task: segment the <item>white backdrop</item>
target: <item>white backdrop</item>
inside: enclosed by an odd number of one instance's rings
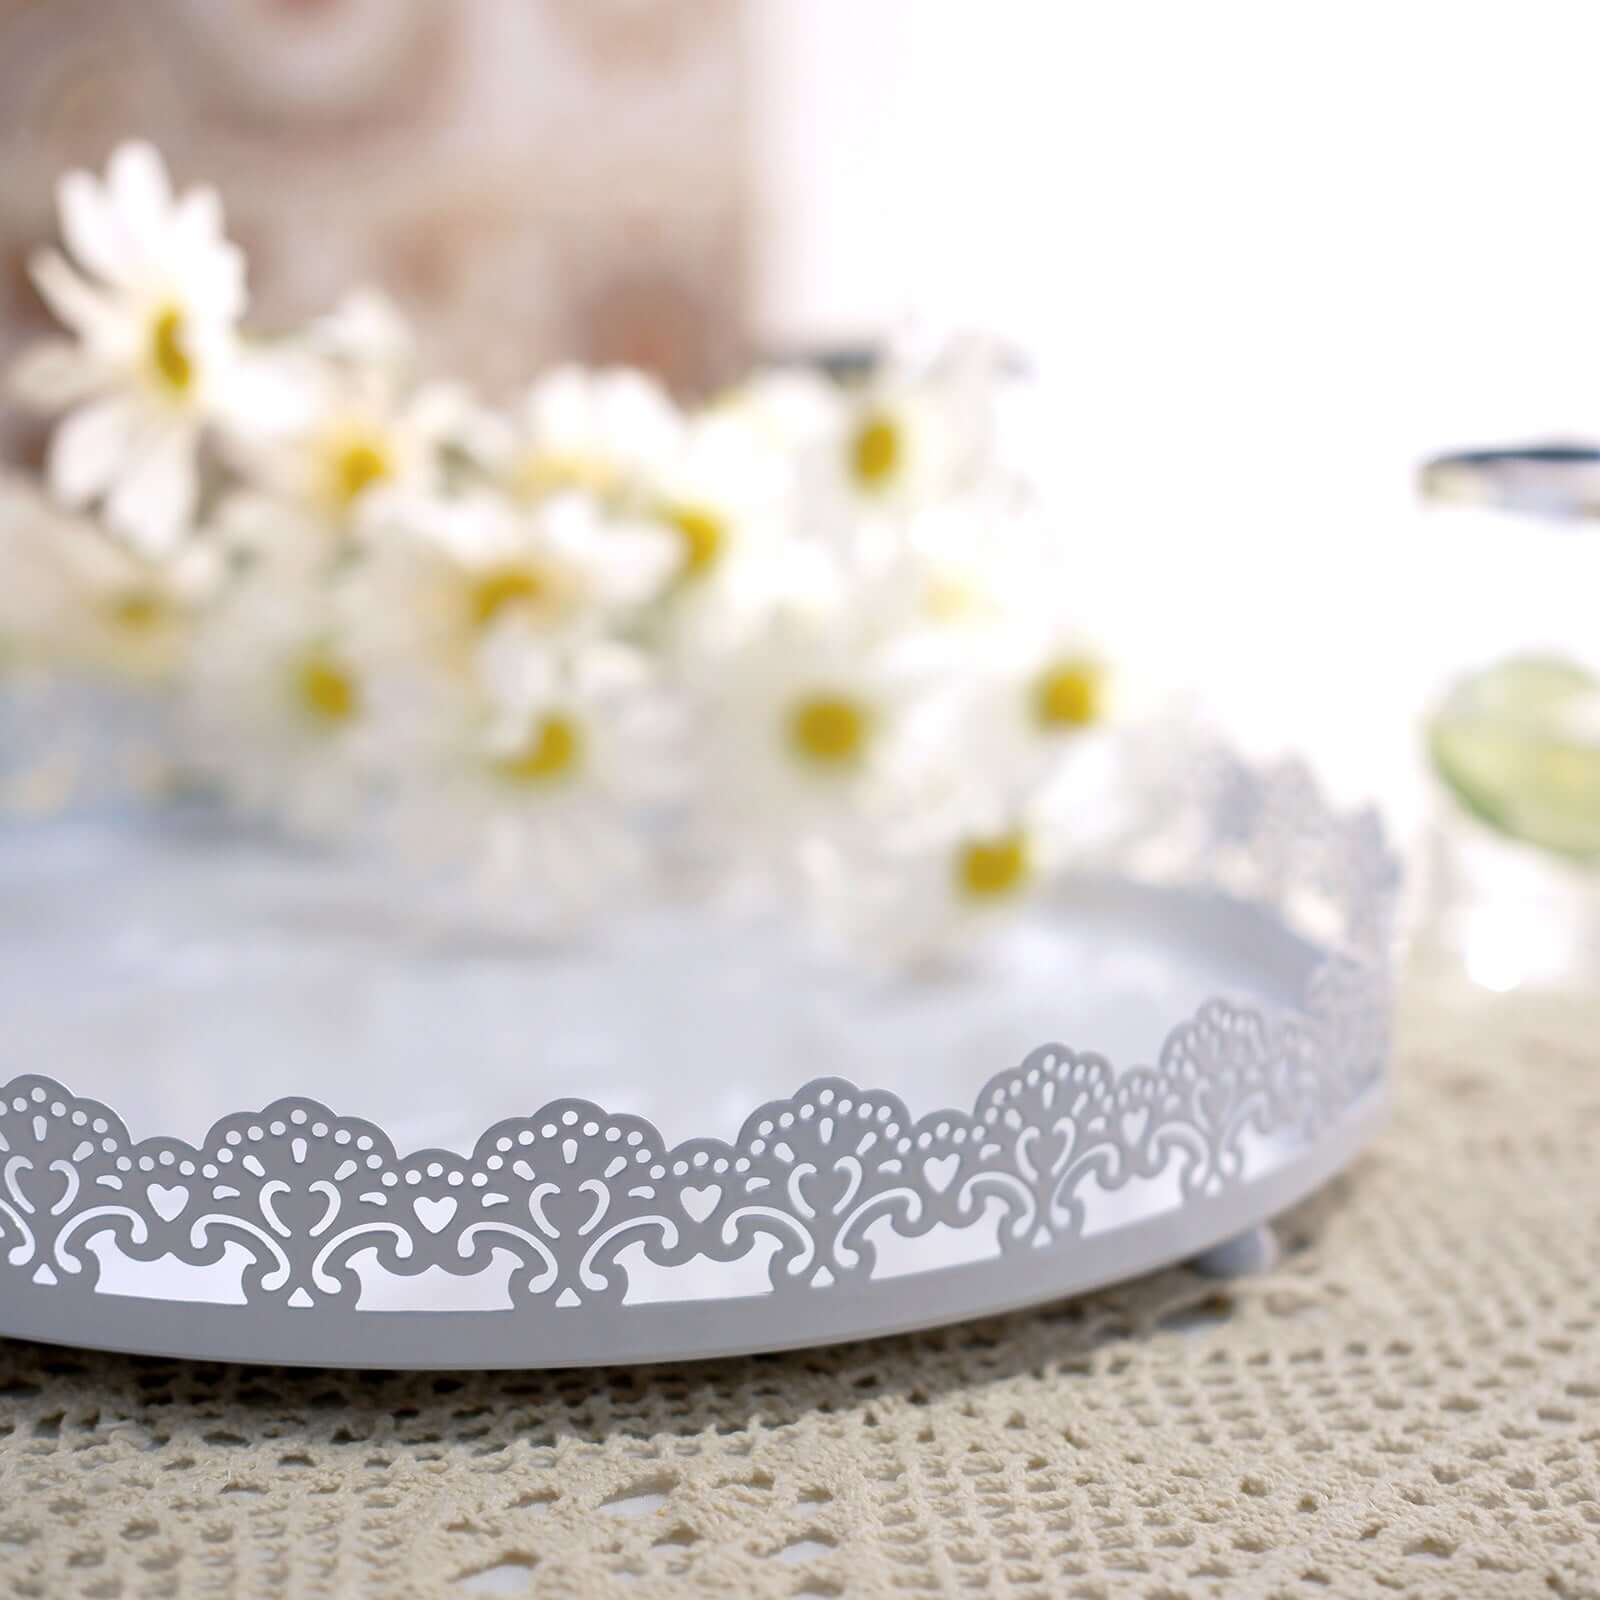
[[[1232,0],[1071,4],[1035,0],[756,0],[756,186],[765,212],[757,264],[759,325],[774,340],[867,333],[906,313],[1003,329],[1035,354],[1050,390],[1060,487],[1070,524],[1092,540],[1093,590],[1137,649],[1159,648],[1243,725],[1314,745],[1339,771],[1386,784],[1409,744],[1396,708],[1412,704],[1434,646],[1416,632],[1442,632],[1461,580],[1446,570],[1420,574],[1411,478],[1417,458],[1445,446],[1600,430],[1600,5],[1356,0],[1335,6]]]

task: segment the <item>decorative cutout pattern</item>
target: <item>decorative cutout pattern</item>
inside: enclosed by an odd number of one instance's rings
[[[1372,1089],[1385,1067],[1389,1002],[1387,939],[1395,872],[1371,820],[1332,817],[1298,767],[1262,777],[1222,762],[1191,790],[1191,870],[1290,913],[1308,892],[1337,934],[1299,1012],[1273,1018],[1216,998],[1171,1032],[1155,1064],[1118,1071],[1103,1059],[1050,1044],[987,1082],[970,1113],[944,1109],[916,1118],[896,1096],[826,1077],[752,1113],[734,1142],[695,1138],[669,1150],[649,1122],[569,1099],[487,1129],[468,1156],[437,1148],[402,1155],[380,1128],[298,1097],[223,1118],[197,1147],[165,1136],[134,1141],[115,1112],[44,1077],[20,1076],[0,1091],[0,1297],[25,1285],[69,1297],[95,1292],[102,1240],[136,1263],[167,1257],[202,1268],[242,1250],[241,1294],[252,1307],[360,1309],[362,1255],[399,1278],[433,1269],[473,1277],[508,1255],[511,1306],[611,1312],[628,1292],[627,1251],[659,1267],[739,1261],[764,1244],[771,1293],[797,1304],[816,1292],[873,1279],[882,1229],[912,1240],[938,1225],[962,1230],[997,1216],[996,1255],[1060,1248],[1083,1236],[1108,1196],[1131,1185],[1172,1185],[1183,1202],[1211,1200],[1244,1182],[1251,1136],[1307,1143]]]

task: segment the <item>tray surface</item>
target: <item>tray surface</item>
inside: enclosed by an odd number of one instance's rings
[[[1214,995],[1278,1009],[1296,1003],[1321,953],[1264,911],[1209,892],[1156,890],[1113,879],[1085,883],[1006,935],[977,968],[945,980],[853,975],[812,956],[782,929],[662,913],[635,921],[604,945],[555,950],[448,918],[437,900],[362,863],[309,855],[192,820],[186,825],[77,824],[0,836],[0,1005],[6,1018],[3,1073],[44,1072],[117,1109],[135,1136],[164,1132],[197,1141],[218,1117],[299,1093],[380,1124],[402,1148],[440,1145],[466,1151],[489,1124],[570,1094],[649,1119],[669,1142],[705,1133],[731,1139],[750,1110],[824,1073],[895,1092],[916,1112],[970,1104],[981,1082],[1044,1043],[1063,1042],[1122,1063],[1154,1059],[1169,1028]]]

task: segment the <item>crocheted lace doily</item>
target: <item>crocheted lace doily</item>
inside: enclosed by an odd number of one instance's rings
[[[1220,1284],[1183,1269],[1050,1309],[930,1334],[809,1353],[670,1368],[535,1375],[366,1375],[160,1362],[0,1342],[0,1593],[15,1597],[583,1595],[1108,1597],[1600,1596],[1600,1000],[1475,1000],[1413,990],[1407,1000],[1394,1125],[1348,1178],[1283,1223],[1283,1263],[1267,1274]]]

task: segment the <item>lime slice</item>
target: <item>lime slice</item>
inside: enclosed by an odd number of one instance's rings
[[[1458,684],[1435,714],[1427,732],[1434,767],[1464,806],[1499,832],[1546,850],[1600,865],[1600,678],[1580,665],[1556,658],[1517,658],[1493,665]]]

